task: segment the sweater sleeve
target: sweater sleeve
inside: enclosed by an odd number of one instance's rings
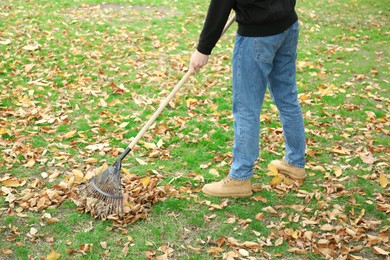
[[[206,55],[211,54],[212,50],[215,46],[217,42],[220,37],[224,27],[227,21],[234,4],[234,0],[211,0],[201,34],[200,35],[197,50],[202,53]]]

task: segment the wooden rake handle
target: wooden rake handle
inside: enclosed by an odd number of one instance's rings
[[[190,76],[191,75],[190,71],[187,71],[187,72],[178,83],[175,87],[166,98],[160,105],[147,122],[135,137],[126,149],[122,155],[121,158],[122,159],[126,156],[128,152],[130,152],[136,144],[154,122],[159,115],[160,115],[163,110],[172,99],[177,92],[187,80]],[[233,15],[228,21],[225,26],[221,34],[221,36],[224,34],[235,20],[235,15]]]

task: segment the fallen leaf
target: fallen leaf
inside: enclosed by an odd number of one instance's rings
[[[5,45],[9,45],[11,42],[11,40],[9,39],[5,39],[7,40],[0,40],[0,44]]]
[[[387,251],[379,247],[375,246],[374,245],[373,249],[376,254],[387,256],[390,255],[390,252]]]
[[[147,165],[147,164],[144,160],[137,158],[135,158],[137,162],[141,165]]]
[[[201,248],[197,248],[190,246],[192,245],[187,245],[188,248],[197,253],[199,253],[203,250]]]
[[[75,135],[77,131],[78,130],[73,130],[71,131],[70,131],[64,134],[63,137],[65,139],[73,138]]]
[[[46,256],[46,260],[56,260],[60,258],[61,254],[58,253],[54,251],[52,251]]]
[[[8,255],[12,254],[14,252],[8,248],[3,248],[2,251],[3,254]]]
[[[213,247],[209,249],[208,248],[207,252],[214,255],[218,254],[224,251],[224,249],[219,247]]]
[[[283,237],[279,237],[275,242],[275,246],[279,246],[282,245],[284,240]]]
[[[248,251],[244,249],[240,249],[238,250],[240,255],[244,257],[249,257],[249,255],[250,255]]]
[[[282,183],[282,181],[286,178],[282,175],[278,175],[274,177],[273,178],[270,183],[271,186],[276,186]]]
[[[386,188],[389,182],[385,174],[381,173],[380,172],[380,177],[379,181],[382,188]]]
[[[270,173],[266,173],[270,176],[276,176],[278,175],[278,171],[276,167],[272,164],[268,164],[268,169]]]
[[[31,235],[34,235],[38,233],[38,230],[36,228],[32,227],[31,228],[29,232]]]
[[[100,244],[103,249],[106,249],[107,247],[107,242],[105,241],[101,241]]]
[[[211,174],[218,177],[220,176],[218,171],[215,169],[210,169],[209,172]]]
[[[32,45],[27,45],[22,48],[23,50],[32,51],[37,50],[41,47],[40,46],[39,44],[30,44]]]
[[[3,186],[10,187],[17,187],[21,186],[21,182],[19,180],[13,179],[8,179],[4,180],[0,182]]]
[[[340,177],[342,175],[342,171],[341,167],[339,167],[335,169],[334,173],[336,177]]]
[[[46,223],[47,224],[49,225],[60,221],[59,220],[58,218],[51,218],[47,220]]]
[[[331,225],[329,224],[325,224],[323,225],[319,228],[323,231],[331,231],[335,228]]]

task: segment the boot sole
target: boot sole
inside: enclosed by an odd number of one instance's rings
[[[307,177],[306,176],[300,177],[295,176],[290,174],[289,172],[279,169],[277,170],[282,174],[291,178],[291,179],[298,180],[303,180]]]
[[[202,191],[205,196],[216,197],[226,197],[241,198],[248,197],[252,196],[253,192],[249,193],[237,194],[222,194],[212,193],[206,192],[202,190]]]

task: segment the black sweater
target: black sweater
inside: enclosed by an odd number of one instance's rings
[[[295,10],[295,6],[296,0],[211,0],[202,32],[201,32],[197,49],[200,52],[204,54],[209,55],[217,42],[226,23],[232,9],[236,12],[236,20],[238,24],[238,29],[237,33],[243,36],[253,37],[274,35],[283,32],[298,20]]]

